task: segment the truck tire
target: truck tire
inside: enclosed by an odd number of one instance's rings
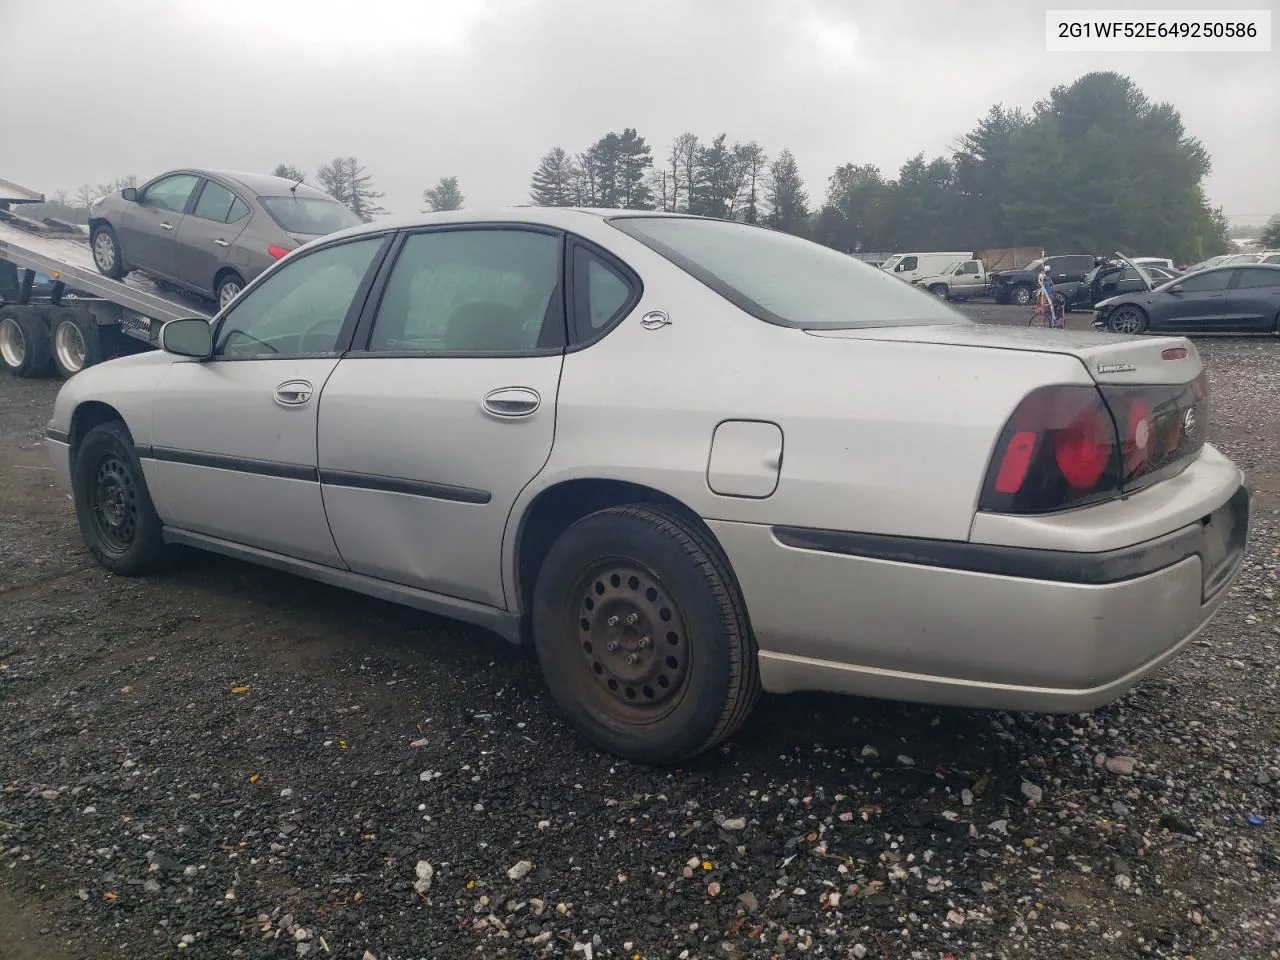
[[[63,309],[52,312],[50,320],[53,348],[53,361],[58,371],[64,379],[68,379],[85,368],[101,362],[103,358],[98,326],[94,317],[88,311],[75,309]]]
[[[1017,284],[1010,290],[1010,302],[1016,305],[1021,306],[1029,305],[1033,299],[1031,286],[1025,284]]]
[[[124,259],[123,251],[117,236],[110,225],[103,223],[94,226],[91,232],[90,243],[93,259],[96,267],[101,274],[115,280],[121,280],[129,272]]]
[[[944,284],[934,284],[928,288],[929,292],[936,297],[945,300],[949,299],[949,292],[947,286]]]
[[[52,347],[46,311],[40,307],[14,305],[0,308],[0,360],[13,376],[24,378],[36,378],[46,376],[50,369]]]
[[[535,650],[553,699],[576,729],[595,745],[626,759],[649,764],[675,764],[716,745],[737,730],[757,702],[761,690],[756,643],[738,587],[718,546],[694,523],[671,510],[652,504],[634,504],[603,509],[569,525],[552,547],[538,573],[533,593],[532,622]]]

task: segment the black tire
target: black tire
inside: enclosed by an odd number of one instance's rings
[[[62,377],[68,379],[83,369],[101,362],[103,358],[98,326],[92,314],[81,310],[63,309],[51,313],[50,317],[53,363]]]
[[[226,307],[244,288],[245,282],[241,276],[234,271],[227,271],[218,277],[215,288],[215,302],[219,311]]]
[[[939,298],[945,300],[949,299],[949,291],[945,284],[936,284],[928,288],[930,293]]]
[[[760,698],[760,683],[756,644],[741,597],[725,559],[705,533],[673,511],[647,504],[608,508],[574,522],[553,545],[538,574],[532,604],[533,643],[551,694],[570,722],[592,743],[620,757],[649,764],[674,764],[707,750],[736,732]]]
[[[51,369],[51,341],[48,324],[48,314],[43,308],[30,306],[14,305],[0,308],[0,364],[13,375],[20,378],[37,378],[47,376]]]
[[[115,232],[109,224],[97,224],[91,232],[90,247],[95,265],[100,273],[112,279],[119,280],[123,279],[129,271],[125,261],[122,248]]]
[[[1010,302],[1019,306],[1025,306],[1031,304],[1033,298],[1031,286],[1025,284],[1017,284],[1010,290]]]
[[[73,501],[80,530],[89,551],[102,566],[119,575],[138,576],[153,572],[164,565],[170,553],[161,535],[162,524],[155,510],[129,431],[121,421],[109,421],[89,429],[76,451],[72,472]]]
[[[1129,304],[1125,304],[1111,310],[1107,317],[1107,329],[1113,333],[1129,335],[1141,334],[1146,332],[1148,325],[1148,318],[1145,312],[1139,307]]]

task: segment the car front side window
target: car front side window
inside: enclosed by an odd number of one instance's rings
[[[1231,270],[1215,270],[1189,278],[1181,283],[1181,292],[1186,293],[1214,292],[1221,291],[1227,288],[1231,273]]]
[[[328,246],[285,262],[263,281],[240,296],[218,323],[213,355],[226,358],[243,357],[276,358],[335,353],[339,334],[384,237],[374,236]]]
[[[560,238],[553,234],[520,229],[479,228],[418,233],[407,236],[390,276],[372,329],[368,350],[379,353],[488,354],[509,355],[564,345],[564,324],[560,293]]]
[[[196,175],[178,174],[158,180],[145,189],[141,202],[147,206],[181,214],[185,209],[191,194],[199,179]]]

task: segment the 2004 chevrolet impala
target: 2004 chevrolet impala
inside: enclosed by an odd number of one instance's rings
[[[761,691],[818,690],[973,707],[1055,712],[1087,710],[1115,698],[1183,649],[1220,605],[1244,555],[1251,498],[1238,468],[1206,442],[1206,378],[1189,340],[974,325],[942,302],[849,257],[795,237],[744,224],[653,213],[521,208],[486,217],[461,212],[358,227],[311,242],[274,265],[216,317],[166,323],[159,350],[90,367],[62,387],[47,444],[93,556],[126,576],[156,570],[173,544],[204,548],[483,625],[535,648],[554,699],[584,735],[615,754],[652,762],[675,762],[721,741],[744,721]]]

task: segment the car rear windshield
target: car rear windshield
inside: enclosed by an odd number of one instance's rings
[[[652,249],[753,316],[778,325],[804,329],[831,329],[964,323],[968,320],[937,298],[896,277],[833,249],[780,232],[740,223],[689,217],[639,217],[613,217],[610,224]]]
[[[289,233],[312,235],[323,235],[358,225],[363,222],[345,206],[335,201],[316,198],[277,197],[258,197],[269,214],[283,230]]]

